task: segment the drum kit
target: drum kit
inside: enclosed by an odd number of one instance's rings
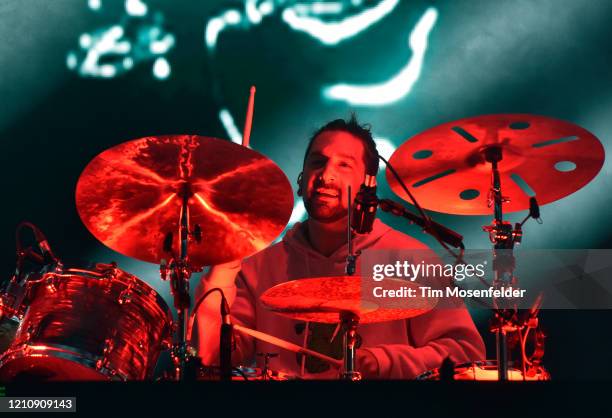
[[[161,278],[170,284],[176,316],[153,287],[111,263],[87,268],[67,267],[55,256],[42,232],[32,224],[22,223],[19,228],[29,227],[35,234],[38,252],[32,247],[24,249],[17,237],[17,270],[0,294],[0,315],[14,320],[19,326],[5,351],[0,354],[0,381],[36,380],[155,380],[155,367],[163,351],[171,353],[172,369],[162,379],[218,378],[218,372],[198,364],[195,375],[190,329],[199,303],[192,309],[189,293],[189,278],[207,266],[243,259],[266,248],[285,229],[293,208],[293,193],[287,177],[274,162],[250,148],[224,140],[192,135],[149,136],[123,143],[98,154],[85,168],[76,187],[76,207],[85,226],[101,243],[126,256],[160,265]],[[460,215],[494,214],[493,223],[483,228],[490,236],[494,251],[512,249],[522,238],[522,222],[513,225],[502,217],[504,213],[530,210],[526,219],[539,217],[538,205],[556,201],[582,188],[596,176],[604,162],[604,148],[597,138],[577,125],[547,117],[522,114],[476,116],[437,126],[407,140],[390,158],[386,176],[393,192],[416,205],[423,215],[414,215],[397,203],[380,201],[380,207],[418,224],[439,238],[440,231],[420,208]],[[313,356],[339,367],[341,379],[357,380],[361,377],[354,364],[358,325],[411,318],[436,307],[429,298],[405,310],[369,306],[361,301],[360,278],[349,275],[292,280],[269,289],[259,299],[267,309],[295,320],[341,324],[344,340],[344,360],[338,360],[236,323],[231,329],[297,353]],[[418,379],[497,380],[543,380],[549,377],[540,362],[543,346],[537,327],[537,306],[527,315],[517,315],[516,306],[495,305],[491,328],[497,337],[497,360],[459,365],[427,372]],[[523,348],[530,329],[538,339],[539,354],[511,364],[508,358],[508,335],[518,332]],[[495,264],[494,286],[502,286],[513,279],[513,256],[500,252]],[[288,376],[268,370],[269,353],[263,370],[237,369],[237,379],[285,380]],[[24,267],[29,263],[37,266],[29,271]]]

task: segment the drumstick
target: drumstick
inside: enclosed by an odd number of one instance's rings
[[[342,367],[343,363],[341,360],[338,360],[308,349],[262,332],[257,331],[237,324],[233,324],[234,329],[250,336],[293,352],[309,355],[321,359],[338,367]]]
[[[250,136],[252,124],[254,107],[254,97],[256,90],[254,84],[250,89],[250,94],[248,102],[245,122],[243,134],[242,145],[246,147],[249,147]]]

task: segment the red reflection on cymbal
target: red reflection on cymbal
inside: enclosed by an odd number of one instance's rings
[[[163,253],[163,242],[168,233],[172,233],[174,252],[179,248],[178,225],[184,193],[188,194],[188,209],[191,228],[198,224],[202,231],[202,242],[191,240],[189,246],[189,257],[194,265],[212,265],[246,257],[264,248],[280,234],[289,220],[293,206],[293,194],[288,180],[282,171],[271,160],[252,150],[230,142],[213,138],[188,135],[170,135],[155,137],[147,137],[123,143],[103,152],[91,161],[80,176],[76,192],[77,209],[86,227],[103,243],[122,254],[155,263],[171,255]]]
[[[598,174],[604,162],[604,150],[602,144],[592,133],[572,123],[548,117],[526,114],[501,114],[471,117],[443,124],[413,136],[398,148],[389,161],[422,207],[439,212],[468,215],[492,214],[488,199],[491,182],[491,164],[484,159],[484,150],[493,146],[502,148],[503,157],[498,166],[500,173],[502,194],[510,200],[503,205],[504,212],[513,212],[528,209],[530,194],[535,193],[538,203],[542,205],[558,200],[582,188]],[[403,199],[410,200],[391,172],[387,169],[387,179],[392,190]]]
[[[434,308],[438,300],[436,297],[415,297],[398,302],[390,299],[374,299],[369,294],[369,286],[363,287],[364,283],[371,283],[371,279],[366,279],[355,276],[334,276],[294,280],[277,285],[269,289],[261,295],[260,300],[266,308],[283,316],[298,320],[325,323],[336,323],[340,321],[340,312],[349,311],[358,316],[360,324],[373,323],[411,318],[422,314]],[[385,286],[388,289],[412,288],[417,289],[419,285],[410,281],[391,279],[386,279]]]

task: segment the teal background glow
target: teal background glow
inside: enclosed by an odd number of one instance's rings
[[[388,153],[415,134],[444,122],[475,115],[497,113],[534,113],[568,120],[594,132],[608,151],[612,145],[612,25],[612,3],[606,0],[428,1],[353,1],[321,2],[257,1],[217,1],[3,0],[0,4],[0,129],[4,205],[0,222],[2,273],[6,279],[14,270],[14,229],[19,220],[31,220],[43,229],[57,253],[68,263],[82,265],[89,261],[117,261],[121,267],[155,286],[170,304],[167,284],[160,282],[156,266],[119,256],[96,241],[83,226],[75,210],[74,191],[80,172],[94,156],[113,145],[147,135],[189,133],[239,140],[250,85],[257,85],[251,146],[274,160],[294,183],[300,170],[306,139],[324,122],[356,112],[361,121],[372,124],[373,132]],[[530,221],[524,228],[523,248],[609,248],[612,240],[610,158],[593,181],[569,197],[542,207],[542,226]],[[612,371],[611,365],[601,365],[598,372],[584,366],[579,357],[602,358],[612,349],[609,311],[568,312],[544,312],[541,317],[549,336],[545,364],[557,378],[599,378]],[[462,233],[469,248],[489,248],[489,241],[481,226],[490,223],[490,217],[433,214],[436,220]],[[355,94],[353,100],[337,99],[333,86],[381,86],[399,79],[393,90],[375,90],[371,97]],[[96,40],[118,25],[123,35],[108,45],[98,45],[99,51],[109,51],[95,65],[82,65]],[[437,245],[415,228],[383,215],[382,219],[433,246]],[[380,172],[380,196],[393,197]],[[486,333],[487,315],[474,316],[482,332]],[[524,212],[510,215],[511,222],[524,218]]]

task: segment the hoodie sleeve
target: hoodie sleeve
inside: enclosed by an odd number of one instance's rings
[[[219,351],[221,319],[219,313],[220,298],[214,292],[210,297],[208,303],[201,306],[194,326],[196,331],[194,338],[199,349],[199,354],[205,365],[219,365]],[[255,308],[253,296],[244,279],[244,274],[241,270],[237,275],[235,282],[228,286],[220,286],[203,280],[195,293],[198,299],[208,291],[214,288],[221,288],[230,303],[231,318],[233,323],[254,329],[256,322]],[[232,353],[232,362],[237,365],[253,358],[255,343],[252,338],[235,330],[234,335],[235,349]]]
[[[436,309],[407,321],[408,331],[414,346],[402,344],[386,344],[360,349],[362,353],[358,355],[358,370],[362,370],[364,378],[397,379],[413,379],[427,371],[440,367],[445,358],[449,357],[456,364],[467,362],[483,360],[486,356],[484,343],[473,322],[467,309]]]
[[[256,322],[255,299],[251,289],[247,286],[244,274],[242,271],[238,275],[236,281],[236,298],[231,308],[231,317],[234,322],[252,329],[256,329]],[[234,332],[235,350],[232,354],[232,362],[236,364],[243,363],[249,363],[251,359],[255,358],[255,342],[254,338],[239,332]]]

